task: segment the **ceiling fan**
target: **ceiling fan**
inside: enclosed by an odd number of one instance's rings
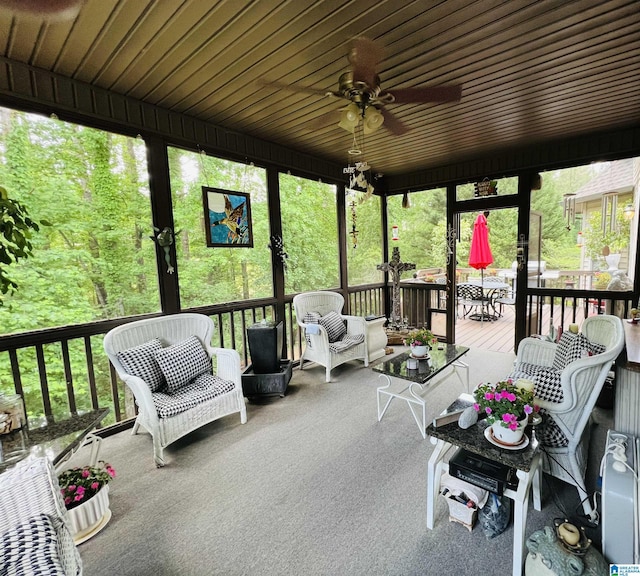
[[[385,107],[392,104],[457,102],[461,99],[462,85],[452,85],[430,86],[392,89],[387,90],[381,87],[377,69],[383,57],[383,48],[377,43],[365,37],[359,37],[353,40],[348,56],[350,70],[340,75],[337,92],[262,80],[260,84],[287,90],[336,97],[349,102],[341,111],[339,126],[353,133],[356,127],[362,121],[365,134],[372,132],[383,126],[395,135],[402,135],[410,129]],[[335,110],[318,118],[318,123],[321,127],[335,115]]]

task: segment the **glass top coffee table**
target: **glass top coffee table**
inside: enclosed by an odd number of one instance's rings
[[[469,386],[469,372],[468,365],[461,360],[462,356],[468,352],[468,347],[452,344],[440,344],[430,351],[429,359],[418,359],[413,363],[418,364],[416,368],[409,367],[413,359],[410,352],[401,353],[371,367],[374,371],[380,373],[380,378],[387,379],[387,384],[377,389],[378,421],[381,421],[384,415],[394,398],[402,399],[407,403],[423,437],[426,438],[426,406],[425,401],[420,395],[428,388],[432,388],[443,382],[444,378],[436,378],[444,373],[448,368],[452,368],[462,383],[466,385],[467,393]],[[400,390],[392,390],[392,378],[399,379],[405,381]],[[466,376],[466,383],[460,375],[458,369],[464,369]],[[386,403],[381,407],[382,396],[387,396]]]
[[[5,435],[0,435],[0,472],[4,471],[19,461],[31,454],[48,458],[56,468],[66,460],[78,449],[87,443],[92,443],[91,463],[95,464],[97,460],[100,438],[92,433],[100,424],[109,412],[109,408],[100,408],[95,410],[81,412],[66,419],[55,422],[50,422],[43,418],[29,421],[29,425]]]

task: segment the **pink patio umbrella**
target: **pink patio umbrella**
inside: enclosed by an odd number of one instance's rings
[[[468,263],[470,266],[481,271],[481,289],[484,289],[484,269],[494,261],[489,243],[487,221],[488,212],[478,214],[474,224]],[[480,315],[480,320],[484,320],[484,312],[482,309]]]

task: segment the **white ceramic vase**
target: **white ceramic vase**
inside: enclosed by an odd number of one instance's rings
[[[421,358],[426,357],[429,350],[430,349],[426,346],[415,346],[415,345],[411,347],[411,352],[414,357]]]
[[[92,532],[103,520],[109,509],[109,486],[105,485],[92,497],[78,506],[68,510],[68,517],[70,521],[70,528],[76,541],[80,540]]]
[[[519,421],[516,430],[511,430],[510,428],[502,426],[501,421],[495,421],[491,426],[492,434],[494,439],[503,444],[516,446],[521,443],[525,430],[528,421],[528,417],[526,417]]]
[[[610,253],[609,255],[605,256],[605,260],[608,266],[608,270],[611,271],[618,270],[619,263],[621,258],[621,253]]]

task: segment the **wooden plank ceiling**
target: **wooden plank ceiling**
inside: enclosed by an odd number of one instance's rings
[[[338,88],[338,76],[349,69],[347,56],[351,39],[363,35],[384,46],[385,56],[377,69],[384,89],[453,84],[463,85],[461,101],[443,104],[389,104],[385,108],[411,129],[404,135],[393,135],[384,127],[357,142],[375,172],[401,174],[472,158],[491,152],[640,123],[640,5],[638,0],[403,0],[320,0],[85,0],[75,18],[61,19],[0,9],[0,55],[157,105],[343,164],[348,162],[354,136],[337,126],[344,100],[321,94]],[[259,79],[312,88],[320,93],[287,90],[261,85]],[[16,4],[15,0],[0,0],[0,4]]]

